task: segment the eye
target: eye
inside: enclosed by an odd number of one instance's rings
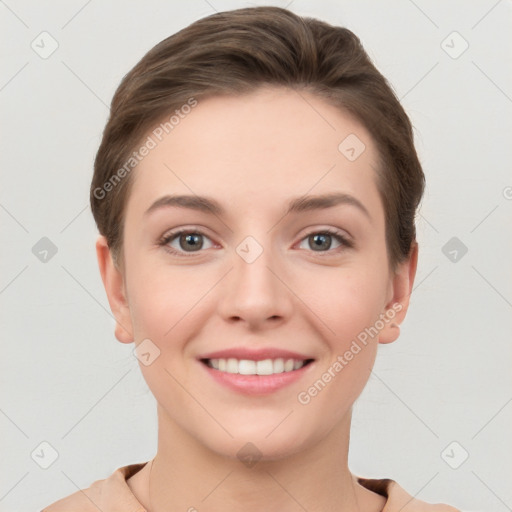
[[[213,244],[209,238],[199,230],[182,229],[182,230],[167,233],[159,240],[158,245],[163,246],[166,251],[174,255],[187,257],[196,253],[200,253],[202,249],[212,248]],[[336,251],[332,250],[332,243],[333,239],[339,245],[333,249],[352,248],[353,244],[349,239],[340,232],[330,229],[324,229],[324,230],[312,232],[302,239],[301,245],[305,242],[311,245],[313,252],[330,253]],[[204,243],[205,239],[209,241],[210,245]]]
[[[209,246],[205,247],[204,243],[204,239],[210,240],[204,233],[196,230],[182,230],[165,234],[159,241],[159,245],[164,246],[167,251],[178,256],[186,256],[186,253],[192,253],[201,252],[201,249],[210,248],[213,244]]]
[[[333,238],[339,245],[335,248],[345,247],[349,248],[353,247],[353,243],[345,236],[342,233],[335,230],[327,229],[316,232],[312,232],[303,239],[302,242],[310,243],[310,247],[313,247],[313,252],[331,252]]]

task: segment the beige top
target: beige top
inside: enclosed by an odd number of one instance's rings
[[[107,478],[95,481],[89,488],[78,491],[44,508],[41,512],[99,512],[144,512],[148,512],[137,499],[127,484],[126,480],[139,471],[147,464],[147,462],[128,465],[119,468]],[[416,499],[411,496],[392,479],[369,479],[358,477],[358,481],[361,485],[374,492],[388,498],[382,512],[462,512],[451,506],[443,504],[432,504]]]

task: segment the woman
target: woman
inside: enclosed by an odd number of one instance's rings
[[[100,233],[96,246],[100,272],[116,322],[115,337],[122,343],[134,343],[141,370],[158,404],[158,450],[152,462],[123,466],[108,477],[47,507],[45,511],[90,511],[247,510],[376,512],[457,511],[449,505],[432,505],[414,498],[394,480],[356,478],[347,467],[352,407],[368,381],[379,344],[395,341],[408,308],[418,257],[414,218],[423,193],[425,179],[414,147],[411,123],[382,74],[378,73],[353,32],[274,7],[257,7],[219,13],[200,20],[155,46],[124,78],[116,92],[96,160],[91,190],[91,207]]]

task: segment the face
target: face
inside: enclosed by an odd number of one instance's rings
[[[159,142],[132,172],[135,180],[127,203],[124,234],[124,272],[114,269],[103,237],[98,238],[98,258],[109,301],[117,319],[116,336],[121,342],[134,342],[145,355],[139,366],[159,406],[159,421],[189,436],[216,453],[233,456],[249,441],[268,459],[277,458],[308,448],[342,426],[369,377],[378,344],[395,340],[399,331],[390,324],[402,322],[415,272],[415,259],[401,265],[396,275],[389,272],[383,205],[376,185],[377,150],[367,130],[355,119],[306,92],[297,93],[287,89],[266,88],[242,97],[219,97],[203,100]],[[311,198],[330,195],[329,202]]]

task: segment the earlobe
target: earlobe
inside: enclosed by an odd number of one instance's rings
[[[101,276],[111,310],[115,318],[116,324],[115,331],[115,335],[118,340],[123,343],[130,343],[134,341],[130,312],[126,296],[123,274],[114,264],[110,249],[106,239],[103,235],[97,237],[96,246],[96,250],[98,263]]]
[[[390,300],[387,304],[384,313],[386,321],[384,326],[379,335],[379,342],[384,344],[393,342],[400,336],[400,325],[405,318],[408,309],[413,286],[416,273],[418,256],[418,243],[414,240],[408,259],[404,262],[400,264],[392,280],[391,286],[392,290],[392,296]]]

